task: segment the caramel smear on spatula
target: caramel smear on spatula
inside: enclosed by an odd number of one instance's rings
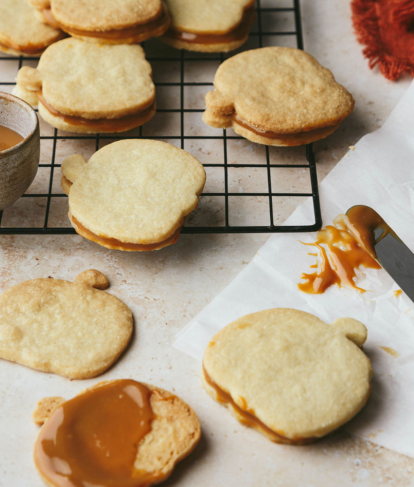
[[[380,269],[381,267],[378,263],[367,251],[362,248],[345,223],[346,219],[346,215],[340,215],[334,219],[333,225],[329,225],[317,233],[317,240],[313,243],[304,243],[304,245],[315,247],[318,251],[321,262],[310,267],[317,269],[314,273],[303,273],[300,278],[305,281],[298,284],[299,289],[304,292],[310,294],[322,294],[331,286],[335,284],[339,286],[348,286],[357,290],[362,294],[366,291],[355,284],[354,279],[357,279],[356,270],[361,266],[374,269]],[[309,255],[318,255],[311,252]]]

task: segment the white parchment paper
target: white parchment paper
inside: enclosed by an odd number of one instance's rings
[[[276,234],[260,249],[253,260],[222,293],[215,298],[180,334],[174,344],[175,347],[201,361],[205,348],[213,335],[228,323],[245,314],[274,307],[289,307],[312,313],[328,323],[339,317],[348,316],[362,321],[368,327],[368,340],[364,348],[372,361],[374,372],[372,395],[366,407],[346,428],[349,432],[396,451],[414,457],[414,304],[404,293],[397,297],[393,293],[399,288],[384,270],[366,270],[357,285],[370,291],[362,295],[353,289],[332,287],[323,295],[307,295],[296,288],[302,272],[308,272],[309,266],[315,262],[315,257],[308,256],[309,248],[299,242],[313,242],[316,234]],[[414,82],[381,129],[362,138],[325,179],[320,186],[321,203],[324,225],[331,224],[334,218],[356,204],[370,205],[386,220],[412,251],[414,251]],[[312,202],[307,199],[284,224],[310,224],[314,222]],[[390,347],[400,355],[395,358],[380,347]]]

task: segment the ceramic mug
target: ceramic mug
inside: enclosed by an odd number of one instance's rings
[[[37,114],[29,104],[17,97],[6,93],[0,92],[0,125],[13,130],[23,137],[22,141],[16,145],[6,150],[0,152],[0,211],[11,205],[29,188],[35,177],[38,169],[40,154],[40,141],[39,124]]]

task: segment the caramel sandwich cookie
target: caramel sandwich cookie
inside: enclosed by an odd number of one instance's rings
[[[37,8],[44,22],[53,27],[61,29],[73,37],[81,38],[86,41],[108,44],[133,44],[142,42],[150,38],[162,35],[168,28],[170,24],[170,18],[165,4],[160,0],[33,0],[29,0],[31,4]]]
[[[251,25],[255,19],[254,0],[166,0],[171,17],[171,26],[161,39],[176,48],[203,52],[226,52],[236,49],[247,41]]]
[[[138,45],[99,45],[72,38],[68,38],[54,44],[42,54],[37,69],[24,67],[19,70],[15,94],[30,102],[35,94],[38,101],[39,112],[43,119],[56,128],[71,132],[86,133],[109,133],[126,131],[144,124],[155,114],[155,87],[153,83],[151,66],[145,59],[144,50]]]
[[[274,442],[298,445],[312,442],[335,430],[355,416],[366,403],[370,394],[370,381],[372,377],[371,362],[361,349],[367,337],[367,330],[363,324],[351,318],[339,318],[329,325],[308,313],[291,309],[271,309],[244,316],[226,326],[213,337],[204,354],[202,376],[203,386],[212,397],[227,407],[241,423],[254,428]]]
[[[109,285],[107,278],[97,270],[87,270],[78,275],[74,282],[50,278],[29,280],[13,287],[0,295],[0,357],[41,371],[50,372],[72,379],[84,379],[94,377],[102,373],[115,362],[127,345],[131,337],[133,328],[133,319],[130,309],[119,299],[104,291]]]
[[[197,207],[199,198],[205,183],[205,171],[201,163],[190,154],[167,143],[151,140],[123,140],[108,145],[96,152],[87,163],[81,155],[73,155],[62,162],[62,187],[69,197],[69,218],[76,231],[84,237],[110,249],[133,251],[157,250],[174,243],[178,240],[185,217]]]
[[[0,0],[0,51],[19,56],[36,56],[40,54],[51,44],[66,36],[60,29],[53,28],[45,24],[37,18],[35,9],[28,4],[27,0]]]
[[[67,401],[60,397],[48,397],[39,401],[33,414],[34,422],[42,426],[34,447],[34,462],[41,476],[49,487],[86,486],[113,487],[148,487],[163,481],[171,474],[176,464],[192,452],[200,439],[201,433],[200,423],[194,411],[183,401],[172,393],[156,387],[129,379],[100,382]]]
[[[345,88],[336,82],[332,73],[320,65],[314,57],[298,49],[282,47],[268,47],[240,53],[221,64],[216,73],[214,80],[215,90],[206,94],[206,110],[203,115],[203,122],[215,128],[233,128],[236,133],[253,142],[267,145],[284,146],[295,146],[309,143],[324,138],[336,130],[341,122],[352,112],[354,105],[353,97]]]

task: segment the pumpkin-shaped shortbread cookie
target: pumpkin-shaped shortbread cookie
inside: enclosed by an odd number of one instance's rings
[[[212,127],[221,128],[233,127],[236,133],[254,142],[268,145],[291,146],[306,144],[324,138],[336,130],[341,122],[350,114],[354,106],[353,97],[345,88],[336,82],[332,72],[321,66],[315,58],[301,50],[284,47],[268,47],[244,52],[228,59],[218,68],[214,80],[215,90],[206,94],[206,110],[203,115],[204,122]]]
[[[202,377],[204,387],[213,398],[227,406],[239,421],[256,429],[271,440],[279,443],[300,444],[312,442],[338,428],[357,414],[365,404],[370,394],[370,383],[372,372],[370,361],[361,348],[367,337],[367,330],[363,324],[351,318],[341,318],[328,325],[311,314],[291,309],[271,309],[244,316],[228,325],[215,335],[204,354]]]
[[[250,27],[255,18],[254,0],[166,0],[171,17],[171,26],[162,38],[167,43],[179,49],[186,49],[191,51],[212,52],[226,52],[236,49],[246,42],[249,34]]]
[[[25,66],[20,69],[17,78],[17,85],[13,93],[34,105],[38,102],[39,112],[43,119],[56,128],[72,132],[89,133],[110,132],[122,132],[141,125],[150,119],[155,113],[155,87],[152,80],[152,70],[150,64],[146,61],[143,49],[138,45],[101,45],[72,38],[68,38],[53,44],[42,54],[37,69]]]
[[[16,55],[33,56],[41,54],[46,47],[64,37],[65,35],[60,29],[56,29],[46,25],[42,21],[37,18],[35,9],[29,5],[27,0],[0,0],[0,51]]]
[[[104,291],[109,285],[106,277],[100,271],[88,270],[76,276],[75,283],[51,278],[29,280],[11,288],[0,295],[0,357],[42,371],[55,373],[73,379],[84,379],[97,376],[106,370],[115,362],[127,345],[131,337],[133,328],[133,319],[130,309],[119,299]]]
[[[43,424],[35,444],[34,458],[37,469],[49,487],[81,486],[147,487],[165,480],[172,472],[177,463],[192,452],[199,440],[201,432],[199,420],[193,410],[183,401],[173,394],[159,388],[129,379],[122,379],[99,383],[67,401],[60,397],[45,398],[38,402],[33,418],[37,424]]]
[[[180,234],[184,217],[196,208],[205,182],[205,172],[201,163],[190,154],[167,143],[151,140],[138,140],[130,139],[116,142],[106,146],[94,154],[87,163],[81,155],[75,155],[68,158],[62,164],[62,188],[69,196],[69,218],[76,231],[84,237],[110,249],[134,251],[157,250],[176,242]]]
[[[139,43],[153,37],[162,35],[169,27],[170,21],[167,9],[161,0],[34,0],[30,0],[31,4],[36,7],[43,21],[51,26],[62,29],[70,35],[88,41],[103,44],[124,44]]]

